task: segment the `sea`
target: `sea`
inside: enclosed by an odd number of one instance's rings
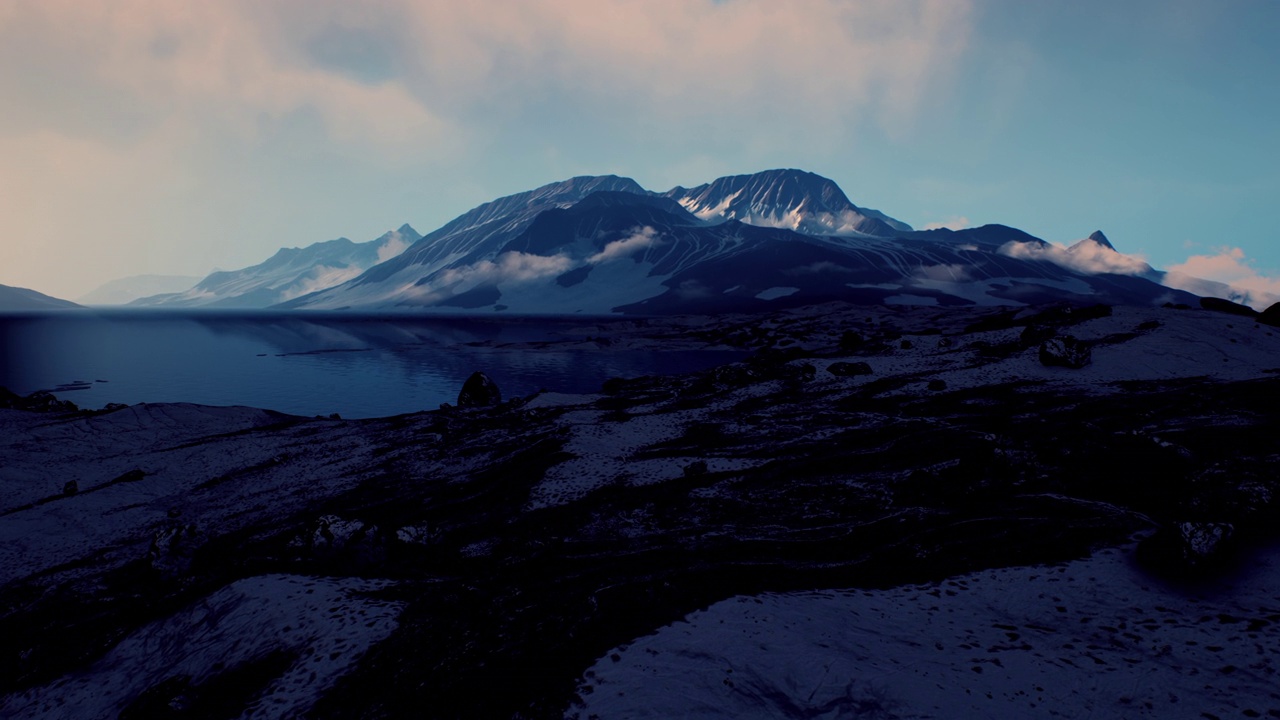
[[[600,334],[615,318],[351,316],[286,313],[243,313],[81,310],[0,317],[0,385],[22,395],[44,389],[85,409],[100,409],[109,403],[182,402],[221,406],[251,406],[305,416],[338,414],[345,418],[382,417],[433,409],[456,400],[463,382],[476,370],[491,376],[506,399],[540,392],[593,393],[609,378],[689,372],[741,359],[741,352],[716,350],[636,350],[577,343],[574,350],[562,346]]]

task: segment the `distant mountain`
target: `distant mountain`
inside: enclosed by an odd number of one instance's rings
[[[358,309],[442,312],[504,311],[529,314],[608,313],[661,314],[695,312],[746,311],[829,300],[880,304],[1013,305],[1058,301],[1145,304],[1195,300],[1191,295],[1162,286],[1148,265],[1116,251],[1100,231],[1069,250],[1000,224],[962,230],[919,231],[882,213],[855,206],[832,180],[798,170],[774,170],[724,178],[696,187],[651,193],[630,179],[615,176],[579,177],[483,204],[422,238],[404,253],[338,285],[280,304],[285,309]]]
[[[77,299],[79,303],[87,305],[124,305],[139,299],[160,294],[173,294],[182,292],[194,286],[202,278],[194,276],[180,276],[147,274],[122,278],[110,281],[100,286],[91,292]]]
[[[0,312],[20,312],[77,308],[83,307],[75,303],[46,295],[30,289],[0,285]]]
[[[396,256],[422,237],[410,226],[406,224],[372,241],[357,244],[346,238],[316,243],[304,248],[283,248],[263,263],[239,270],[214,272],[185,291],[144,297],[129,304],[136,306],[153,307],[263,308],[336,285],[359,275],[367,269]]]

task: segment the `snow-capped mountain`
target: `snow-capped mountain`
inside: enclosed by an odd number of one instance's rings
[[[109,281],[76,300],[84,305],[123,305],[139,299],[161,294],[180,293],[192,287],[202,279],[200,277],[147,274],[127,277]]]
[[[393,258],[422,237],[410,226],[406,224],[372,241],[357,244],[346,238],[316,243],[304,248],[282,248],[264,263],[234,271],[213,272],[187,291],[151,296],[134,301],[131,305],[156,307],[264,308],[333,286],[355,277],[369,268]]]
[[[50,296],[31,289],[0,285],[0,312],[21,312],[77,308],[82,306],[75,303]]]
[[[885,237],[913,230],[910,226],[877,211],[856,207],[834,182],[813,173],[792,169],[786,169],[720,178],[710,183],[689,189],[678,187],[666,193],[698,218],[710,221],[735,219],[750,225],[784,228],[811,235],[865,235]]]
[[[281,304],[288,309],[366,309],[446,312],[505,311],[530,314],[621,313],[649,314],[756,310],[776,306],[840,299],[872,304],[1015,305],[1057,300],[1143,304],[1191,300],[1191,296],[1162,286],[1146,275],[1150,266],[1118,268],[1118,262],[1136,262],[1117,252],[1100,232],[1070,250],[998,224],[963,230],[916,231],[884,214],[855,206],[833,181],[797,170],[776,170],[725,178],[697,187],[652,194],[630,179],[613,176],[575,178],[484,204],[424,237],[403,254],[339,285]]]

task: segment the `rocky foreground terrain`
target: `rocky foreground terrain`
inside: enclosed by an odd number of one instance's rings
[[[527,348],[737,347],[752,352],[745,361],[686,376],[616,379],[591,395],[544,394],[501,401],[475,383],[459,406],[376,420],[295,417],[251,408],[145,404],[84,412],[50,397],[0,397],[0,543],[0,713],[7,717],[778,717],[1280,717],[1280,578],[1273,544],[1280,513],[1280,329],[1232,308],[1069,307],[954,309],[821,305],[761,315],[614,321]]]

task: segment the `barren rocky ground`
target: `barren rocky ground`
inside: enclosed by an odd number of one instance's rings
[[[1164,620],[1191,613],[1196,593],[1252,569],[1277,524],[1280,330],[1247,317],[1197,309],[1064,306],[962,310],[824,305],[758,316],[690,317],[586,325],[558,347],[733,347],[751,351],[747,360],[692,375],[611,380],[594,395],[543,393],[490,406],[449,408],[374,420],[302,418],[255,409],[146,404],[93,413],[12,397],[0,417],[0,709],[12,717],[490,717],[633,716],[634,710],[600,688],[611,665],[634,669],[609,681],[657,692],[632,654],[637,638],[706,616],[746,623],[716,603],[760,600],[755,618],[793,618],[793,594],[866,595],[903,642],[876,648],[933,647],[949,678],[933,696],[941,706],[996,670],[946,648],[1040,641],[1028,622],[1060,634],[1086,616],[1109,626],[1042,659],[1020,649],[1027,679],[1059,659],[1091,669],[1089,654],[1138,678],[1146,655],[1096,651],[1121,623],[1156,626],[1138,635],[1157,643]],[[788,626],[798,651],[752,656],[733,638],[696,631],[713,652],[676,673],[691,678],[729,657],[749,665],[757,681],[718,686],[720,708],[775,717],[946,717],[874,687],[870,706],[865,686],[845,677],[826,701],[792,661],[813,655],[827,624]],[[997,626],[940,631],[942,607],[902,598],[952,597],[957,579],[1008,568],[987,585],[1007,594],[1059,566],[1080,583],[1115,583],[1120,574],[1059,565],[1107,548],[1135,561],[1132,571],[1167,589],[1169,611],[1128,611],[1122,594],[1092,593],[1080,612],[1035,611]],[[1192,622],[1204,645],[1275,644],[1280,591],[1265,583]],[[1243,712],[1280,714],[1280,699],[1259,697],[1272,680],[1269,657],[1202,679],[1213,656],[1194,656],[1197,688],[1232,676]],[[1102,716],[1124,717],[1123,683],[1079,684],[1038,704],[1068,717],[1087,703]],[[1220,713],[1183,704],[1165,717]],[[987,617],[968,604],[960,610],[971,625]],[[1220,696],[1196,689],[1194,701],[1217,702]],[[881,667],[884,657],[842,671]]]

